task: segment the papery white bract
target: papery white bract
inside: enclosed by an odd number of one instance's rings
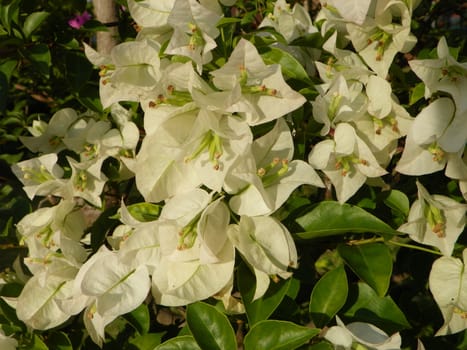
[[[455,244],[459,236],[463,231],[465,226],[466,220],[467,205],[459,203],[453,199],[440,195],[430,195],[426,189],[417,180],[418,196],[418,200],[413,203],[408,216],[408,222],[399,227],[399,231],[407,233],[415,241],[437,247],[443,255],[451,256]]]
[[[220,33],[216,26],[222,15],[220,7],[216,1],[215,5],[210,5],[209,2],[199,2],[195,0],[176,0],[168,18],[168,24],[174,28],[174,32],[165,51],[170,54],[186,56],[190,58],[195,62],[198,72],[201,73],[203,64],[210,62],[212,58],[211,52],[217,45],[214,40]]]
[[[38,152],[49,153],[58,152],[66,148],[62,141],[67,132],[70,127],[79,117],[75,110],[71,108],[65,108],[56,112],[52,117],[48,123],[40,121],[34,121],[32,126],[29,130],[33,136],[20,136],[20,140],[33,152]]]
[[[295,39],[304,35],[314,33],[318,31],[313,25],[310,17],[303,6],[296,2],[292,9],[291,9],[289,4],[284,0],[276,0],[273,13],[270,13],[264,18],[259,27],[272,27],[286,39],[289,43]]]
[[[354,345],[357,350],[361,344],[366,348],[377,350],[394,350],[401,349],[401,345],[402,341],[399,333],[396,333],[389,337],[384,331],[371,324],[362,322],[355,322],[345,325],[338,316],[336,316],[337,326],[330,327],[326,332],[324,337],[333,344],[335,349],[342,349],[349,350],[354,348]]]
[[[74,281],[75,287],[82,295],[88,297],[88,306],[85,312],[85,324],[95,343],[101,343],[104,336],[104,330],[105,326],[119,316],[135,309],[143,302],[149,293],[150,285],[150,280],[147,269],[145,265],[141,265],[134,267],[121,261],[117,252],[110,251],[103,245],[81,268]]]
[[[110,56],[103,56],[99,54],[88,45],[85,46],[85,53],[92,63],[99,66],[101,70],[100,75],[100,97],[103,107],[106,108],[119,101],[138,101],[143,97],[147,95],[150,90],[154,88],[158,81],[160,74],[160,63],[159,54],[160,44],[153,40],[147,39],[142,40],[126,42],[119,44],[112,49]]]
[[[370,149],[361,138],[357,136],[355,129],[349,123],[341,123],[337,125],[334,134],[334,140],[324,140],[315,145],[309,155],[308,162],[316,169],[320,169],[328,176],[335,188],[338,201],[343,203],[353,196],[365,182],[367,178],[376,178],[387,173],[378,163]]]
[[[257,280],[257,289],[261,289],[255,292],[255,298],[259,298],[266,292],[268,285],[268,276],[274,277],[276,275],[286,279],[292,275],[288,268],[296,268],[298,259],[295,244],[287,228],[275,219],[268,216],[259,216],[255,217],[241,216],[239,224],[234,224],[229,226],[228,233],[229,238],[248,264],[253,267]]]
[[[145,28],[157,29],[158,32],[162,32],[167,30],[171,27],[168,24],[168,18],[176,0],[146,0],[142,1],[128,0],[128,8],[132,17],[137,23],[139,25]]]
[[[62,195],[65,198],[81,197],[96,207],[101,207],[102,203],[100,196],[107,180],[106,176],[100,171],[103,159],[99,159],[94,161],[77,162],[70,157],[66,157],[72,170],[72,175]]]
[[[396,53],[410,51],[416,42],[416,38],[410,32],[411,15],[413,9],[411,4],[401,0],[378,0],[376,3],[374,17],[367,18],[361,25],[353,23],[348,23],[347,28],[352,44],[371,69],[381,77],[385,79]]]
[[[425,98],[429,98],[435,91],[443,91],[449,93],[455,102],[458,109],[458,113],[464,112],[467,108],[467,103],[464,97],[467,86],[467,63],[459,63],[451,54],[445,36],[438,41],[437,51],[438,59],[422,59],[409,61],[409,65],[414,72],[425,84]]]
[[[335,76],[329,85],[325,84],[323,87],[324,91],[311,102],[313,109],[313,118],[323,126],[320,132],[322,136],[327,135],[330,131],[334,129],[339,122],[347,122],[351,120],[358,120],[360,115],[364,113],[367,103],[366,99],[362,93],[362,85],[358,83],[354,83],[349,86],[347,81],[344,76],[339,74]]]
[[[256,48],[252,43],[245,39],[241,39],[230,56],[228,62],[219,69],[211,72],[213,76],[213,82],[216,87],[222,90],[234,90],[240,88],[242,92],[240,99],[226,109],[226,111],[239,113],[245,116],[246,120],[249,125],[256,125],[277,119],[295,110],[305,103],[305,98],[297,92],[291,89],[284,80],[281,71],[280,65],[266,65],[263,61]]]
[[[36,196],[45,196],[58,193],[67,181],[61,180],[64,173],[63,169],[56,164],[58,158],[56,153],[50,153],[39,157],[23,161],[12,166],[12,170],[13,172],[23,184],[23,189],[31,200]]]
[[[18,299],[16,311],[18,318],[34,329],[39,329],[43,330],[55,327],[66,321],[72,315],[63,311],[60,307],[58,300],[68,298],[72,292],[72,286],[73,280],[78,270],[76,269],[67,276],[47,275],[43,272],[32,277],[24,287]]]
[[[463,262],[457,258],[444,256],[438,259],[433,263],[429,278],[429,284],[430,290],[443,315],[444,323],[442,327],[436,332],[437,336],[457,333],[467,328],[467,270],[464,263],[467,262],[467,250],[463,250]]]
[[[411,175],[420,175],[432,173],[443,169],[450,160],[447,153],[457,153],[463,150],[467,141],[467,131],[463,126],[467,120],[467,110],[459,114],[452,100],[447,97],[442,97],[434,101],[427,107],[423,109],[415,119],[407,137],[404,151],[397,165],[396,170],[404,174]]]
[[[239,157],[238,162],[226,177],[224,189],[233,196],[229,202],[230,208],[239,215],[247,215],[251,216],[262,215],[268,215],[274,212],[287,200],[289,196],[298,186],[306,184],[323,187],[323,183],[312,167],[300,160],[292,160],[293,154],[293,140],[289,129],[285,121],[281,119],[276,122],[275,127],[268,133],[257,139],[253,142],[251,155]]]
[[[17,349],[18,343],[18,341],[12,337],[5,335],[4,331],[0,328],[0,347],[4,350],[13,350]]]

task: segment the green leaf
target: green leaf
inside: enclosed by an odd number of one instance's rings
[[[99,96],[99,91],[98,87],[91,84],[85,84],[80,90],[78,94],[77,99],[83,106],[91,110],[99,113],[103,113],[103,108]]]
[[[320,343],[314,344],[307,349],[309,350],[334,350],[334,346],[332,344],[325,341],[321,341]]]
[[[188,335],[186,336],[179,336],[171,339],[156,347],[154,350],[201,350],[201,349],[198,345],[193,337]]]
[[[246,264],[240,264],[237,271],[238,286],[245,308],[248,320],[251,325],[263,320],[269,318],[274,311],[279,305],[287,293],[291,283],[291,279],[283,280],[276,283],[272,282],[264,295],[260,298],[252,302],[256,288],[256,279],[253,273],[251,272]]]
[[[0,71],[0,112],[4,111],[6,107],[7,103],[7,99],[9,87],[8,79],[4,73]]]
[[[347,302],[349,305],[344,306],[344,310],[339,314],[345,323],[357,321],[365,322],[373,324],[379,328],[383,329],[387,334],[392,334],[401,330],[411,328],[404,314],[390,296],[382,297],[377,295],[373,288],[362,282],[358,282],[356,286],[352,286],[349,290],[349,296]]]
[[[49,77],[49,71],[51,64],[51,55],[48,46],[45,44],[38,44],[28,48],[25,53],[26,55],[31,61],[33,65],[38,71],[42,75],[47,78]]]
[[[236,350],[237,348],[236,340],[234,331],[227,317],[213,306],[202,302],[197,302],[187,306],[186,319],[190,330],[199,346],[204,350]]]
[[[97,219],[93,224],[90,229],[91,237],[91,247],[93,251],[97,251],[104,242],[105,242],[107,233],[113,228],[119,224],[119,221],[112,218],[112,217],[116,212],[118,208],[112,207],[105,210]]]
[[[335,201],[323,201],[316,206],[313,210],[295,220],[306,232],[297,233],[298,237],[305,240],[310,239],[319,238],[350,233],[363,233],[367,232],[376,233],[386,236],[391,236],[399,233],[381,220],[361,208],[346,203],[340,204]]]
[[[24,324],[18,319],[16,314],[16,310],[11,307],[2,299],[0,299],[0,315],[4,317],[8,322],[9,324],[13,324],[26,330],[26,328]],[[3,289],[2,291],[2,295],[6,295],[3,293]]]
[[[138,350],[152,350],[161,343],[162,336],[166,333],[148,333],[136,337],[129,340],[128,343],[135,346]]]
[[[68,83],[70,87],[74,92],[78,92],[88,81],[92,79],[91,76],[93,70],[93,66],[87,59],[83,53],[75,50],[68,50],[65,55],[64,59],[66,67],[66,78]]]
[[[344,265],[341,265],[336,268],[326,273],[315,285],[312,292],[309,305],[309,310],[312,318],[317,327],[324,327],[337,313],[344,305],[346,301],[348,292],[348,284],[346,275]]]
[[[12,60],[7,60],[1,63],[0,66],[0,73],[2,73],[5,77],[8,84],[9,82],[11,77],[18,64],[18,61],[14,59],[10,59]]]
[[[37,334],[34,334],[33,338],[29,344],[27,344],[28,348],[27,346],[28,349],[41,350],[48,350],[49,348],[42,340]]]
[[[220,27],[234,23],[236,23],[241,22],[241,18],[229,17],[222,17],[218,22],[216,26],[217,27],[219,28]]]
[[[346,263],[355,273],[358,277],[364,281],[376,291],[379,296],[384,296],[388,290],[392,272],[393,262],[389,249],[384,243],[371,243],[373,244],[351,245],[342,244],[338,246],[338,251],[340,255]]]
[[[320,333],[319,329],[301,326],[291,322],[272,320],[265,320],[254,325],[246,335],[244,339],[244,346],[245,350],[291,350],[295,349],[309,341],[313,337]]]
[[[143,222],[147,222],[157,220],[160,214],[161,208],[159,205],[154,204],[150,203],[143,202],[138,204],[129,205],[127,208],[131,215],[137,220]]]
[[[26,19],[23,26],[23,33],[27,39],[28,38],[31,37],[30,36],[42,23],[50,14],[50,13],[44,11],[40,11],[38,12],[34,12],[29,15]]]
[[[19,9],[21,1],[22,0],[15,0],[6,5],[0,5],[0,21],[9,34],[11,34],[12,23],[18,23]]]
[[[312,83],[306,71],[302,65],[289,53],[278,48],[271,48],[269,47],[267,51],[261,54],[263,59],[266,64],[278,64],[281,66],[282,72],[285,76],[305,82],[311,85]]]
[[[123,316],[140,334],[144,334],[148,332],[150,327],[150,317],[148,307],[146,304],[142,304],[131,312]]]
[[[406,217],[408,216],[410,207],[410,203],[408,197],[403,192],[396,190],[391,190],[383,200],[386,205],[390,208],[403,215]]]
[[[47,343],[50,348],[56,350],[73,350],[73,347],[71,342],[68,336],[63,332],[55,331],[50,334],[50,335],[47,339]]]
[[[422,82],[420,82],[412,89],[410,95],[409,104],[410,106],[414,104],[422,98],[424,97],[425,91],[425,84]]]

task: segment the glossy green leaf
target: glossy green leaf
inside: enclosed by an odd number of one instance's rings
[[[410,94],[409,106],[414,104],[422,98],[424,97],[425,91],[425,84],[422,82],[420,82],[413,88]]]
[[[65,53],[64,59],[66,67],[66,78],[70,88],[74,91],[78,92],[87,83],[92,79],[92,75],[93,67],[92,65],[82,52],[75,50],[70,50]]]
[[[129,340],[129,344],[133,345],[134,346],[139,350],[152,350],[161,343],[162,338],[165,333],[147,333],[142,335],[134,337]]]
[[[312,83],[306,71],[302,65],[290,54],[278,48],[270,48],[265,52],[261,54],[261,55],[266,64],[278,64],[281,66],[282,72],[286,77],[295,79],[300,80],[309,84]]]
[[[323,201],[312,210],[306,214],[296,219],[296,221],[306,232],[297,233],[298,237],[305,240],[349,233],[361,233],[368,232],[391,236],[397,234],[397,231],[393,229],[383,221],[364,210],[358,207],[346,203],[342,204],[335,201]]]
[[[112,218],[115,213],[116,213],[117,209],[116,207],[111,207],[102,212],[101,214],[93,224],[90,229],[91,237],[91,247],[93,251],[97,251],[101,245],[105,242],[107,233],[119,224],[118,220]]]
[[[130,205],[127,208],[131,215],[137,220],[143,222],[153,221],[157,219],[160,215],[161,207],[158,205],[150,203],[144,202]]]
[[[67,334],[63,332],[54,331],[56,332],[51,332],[47,339],[47,343],[49,347],[50,348],[56,350],[73,350],[73,347],[71,342]]]
[[[262,297],[252,302],[256,287],[256,279],[253,273],[249,269],[246,264],[241,264],[238,268],[237,273],[238,287],[242,297],[249,323],[252,325],[260,321],[268,319],[281,302],[286,295],[291,284],[291,279],[283,280],[276,283],[271,281],[269,288]]]
[[[93,85],[89,84],[85,84],[81,89],[78,94],[77,100],[85,107],[95,112],[102,113],[103,109],[99,96],[99,91],[97,87]]]
[[[187,336],[179,336],[171,339],[156,347],[154,350],[201,350],[194,338],[191,336],[185,335]]]
[[[1,112],[6,108],[7,102],[7,98],[9,86],[9,84],[6,76],[0,70],[0,112]]]
[[[339,314],[345,323],[357,321],[365,322],[373,324],[387,333],[392,334],[401,330],[411,328],[404,314],[390,296],[382,297],[378,296],[374,290],[365,283],[360,282],[349,289],[349,296],[347,301],[348,305],[344,306],[344,309]]]
[[[410,203],[408,197],[403,192],[396,190],[391,190],[383,200],[386,205],[397,212],[401,213],[402,214],[406,217],[408,216],[410,207]]]
[[[309,311],[313,320],[317,327],[324,327],[337,313],[343,306],[346,301],[348,293],[348,284],[346,275],[344,265],[341,265],[323,275],[315,285],[312,292],[309,305]]]
[[[14,59],[10,59],[5,61],[0,64],[0,71],[5,77],[7,82],[9,83],[11,77],[14,71],[19,63],[18,61]]]
[[[19,9],[21,2],[21,0],[14,0],[9,3],[10,4],[4,5],[0,5],[0,21],[4,28],[11,34],[12,23],[18,23]]]
[[[26,51],[27,56],[31,61],[33,65],[37,70],[41,74],[45,77],[49,78],[49,71],[51,64],[51,55],[48,46],[45,44],[38,44],[28,48]]]
[[[0,64],[0,112],[2,112],[6,107],[8,99],[8,92],[10,79],[19,62],[11,58],[11,60],[7,60],[1,63]]]
[[[28,349],[41,350],[48,350],[49,348],[37,334],[34,334],[31,340],[27,342],[26,347],[24,347]]]
[[[308,342],[313,337],[320,333],[320,329],[304,327],[291,322],[274,320],[265,320],[254,325],[246,335],[244,339],[244,350],[293,350]]]
[[[237,348],[236,340],[234,331],[227,317],[221,312],[213,306],[202,302],[197,302],[187,306],[186,319],[190,330],[199,346],[204,350],[236,350]]]
[[[40,12],[34,12],[29,15],[26,19],[23,26],[23,33],[27,39],[28,38],[31,37],[30,36],[42,23],[50,14],[48,12],[42,11],[38,11]]]
[[[26,328],[22,321],[19,320],[16,314],[16,310],[11,307],[2,299],[0,299],[0,314],[9,324],[13,325],[13,324],[23,328],[26,329]],[[2,288],[2,296],[7,295],[4,291]]]
[[[150,327],[150,316],[147,304],[142,304],[131,312],[123,316],[140,334],[144,334],[148,332]]]
[[[334,350],[334,346],[330,343],[326,341],[321,341],[320,343],[314,344],[307,349],[309,350]]]
[[[373,244],[353,245],[347,245],[343,244],[338,246],[338,251],[340,255],[346,263],[355,273],[358,277],[364,281],[376,291],[379,296],[384,296],[388,290],[392,271],[393,263],[391,254],[388,247],[384,244],[380,243],[371,243]]]
[[[241,22],[241,18],[231,17],[224,17],[220,19],[217,24],[216,27],[218,27],[218,28],[223,26],[233,24],[231,23],[236,23]]]

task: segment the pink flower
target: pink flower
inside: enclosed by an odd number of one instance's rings
[[[91,19],[91,15],[86,11],[85,10],[82,14],[78,14],[74,17],[68,21],[68,25],[73,28],[78,29],[82,27],[87,21]]]

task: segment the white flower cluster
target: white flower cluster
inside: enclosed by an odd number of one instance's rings
[[[55,327],[83,310],[86,327],[95,343],[102,344],[106,324],[141,305],[150,291],[158,305],[177,306],[216,296],[229,303],[236,251],[247,262],[257,277],[255,299],[262,297],[269,285],[270,277],[288,278],[298,261],[293,237],[273,215],[300,184],[325,187],[315,168],[331,181],[339,202],[344,203],[366,183],[384,186],[383,178],[402,138],[407,140],[396,170],[405,175],[423,175],[444,169],[447,177],[458,180],[467,199],[467,157],[464,151],[467,138],[467,65],[454,60],[444,39],[438,44],[438,59],[410,61],[410,67],[425,84],[427,96],[434,100],[413,119],[397,100],[386,77],[397,52],[408,52],[417,41],[409,31],[414,0],[365,0],[364,12],[345,11],[345,1],[328,1],[318,16],[323,31],[336,30],[322,47],[330,59],[315,65],[323,84],[317,87],[320,95],[312,102],[313,118],[322,125],[322,140],[314,145],[307,162],[293,159],[294,141],[285,117],[308,101],[286,83],[279,64],[266,64],[253,43],[241,38],[226,61],[212,63],[222,9],[217,0],[128,0],[129,11],[141,28],[135,40],[117,45],[107,57],[85,45],[86,56],[100,68],[100,95],[103,108],[110,108],[113,123],[90,114],[79,115],[72,109],[59,110],[48,123],[37,121],[30,129],[32,136],[21,139],[28,148],[44,155],[15,165],[12,170],[23,182],[27,196],[51,196],[61,199],[57,205],[38,209],[21,220],[17,230],[30,251],[25,263],[33,275],[15,303],[19,319],[37,330]],[[108,244],[90,256],[82,240],[86,227],[81,208],[83,201],[100,208],[106,181],[102,165],[110,158],[118,161],[121,179],[135,178],[137,189],[147,203],[164,203],[157,221],[137,221],[123,203],[119,211],[121,223],[108,238]],[[444,255],[451,256],[455,242],[465,226],[466,206],[442,196],[432,196],[419,184],[419,199],[412,207],[408,223],[399,228],[416,241],[438,247]],[[282,0],[278,0],[272,13],[259,27],[273,27],[288,42],[317,32],[307,12],[298,4],[292,9]],[[144,114],[144,132],[131,121],[131,112],[120,106],[119,101],[138,102]],[[255,138],[251,128],[269,123],[272,128]],[[351,41],[355,51],[339,49],[339,43]],[[72,150],[78,157],[62,156],[62,150]],[[220,1],[226,7],[235,1]]]
[[[28,148],[43,155],[14,165],[13,171],[24,182],[24,189],[31,199],[36,196],[51,196],[59,201],[56,205],[38,209],[21,220],[16,228],[30,251],[25,261],[32,274],[18,299],[8,301],[17,308],[18,317],[33,329],[48,329],[59,325],[84,310],[84,324],[96,344],[102,344],[105,326],[121,315],[129,312],[142,304],[150,291],[158,305],[177,306],[216,296],[230,303],[236,250],[252,268],[257,278],[256,298],[260,298],[267,289],[271,278],[288,278],[297,263],[297,253],[291,234],[272,214],[280,208],[294,189],[303,184],[325,186],[310,164],[300,160],[293,160],[294,146],[292,135],[284,117],[304,104],[307,100],[284,81],[279,64],[267,65],[251,42],[241,38],[225,64],[209,73],[208,81],[200,75],[205,64],[210,62],[218,31],[216,24],[223,14],[217,1],[178,0],[170,1],[130,1],[129,9],[141,28],[136,40],[117,45],[108,56],[102,56],[88,46],[84,47],[88,58],[100,68],[100,93],[103,106],[111,109],[112,123],[93,115],[78,115],[73,109],[62,109],[47,123],[36,121],[30,131],[33,136],[21,139]],[[107,179],[103,172],[103,164],[110,158],[118,161],[121,180],[134,176],[137,188],[147,203],[164,203],[159,219],[145,222],[136,220],[122,201],[119,213],[122,224],[115,229],[106,244],[91,256],[82,238],[86,229],[83,207],[84,201],[96,207],[103,207],[102,196]],[[140,132],[131,119],[131,112],[120,106],[119,101],[138,102],[144,112],[144,132]],[[252,127],[267,123],[273,124],[269,131],[254,140]],[[62,156],[63,150],[73,151],[78,157]]]

